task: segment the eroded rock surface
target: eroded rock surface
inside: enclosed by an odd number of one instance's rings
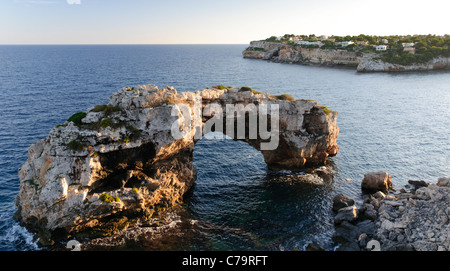
[[[199,139],[195,137],[211,119],[219,116],[207,106],[215,103],[224,109],[228,104],[279,105],[279,143],[277,149],[265,150],[260,147],[268,138],[249,138],[248,121],[245,127],[246,137],[241,139],[261,151],[269,168],[293,169],[313,165],[324,165],[329,156],[335,156],[339,149],[336,140],[340,129],[336,126],[337,113],[328,110],[311,100],[286,101],[267,94],[256,94],[251,91],[240,91],[236,88],[222,89],[206,89],[201,91],[179,93],[172,87],[158,89],[154,84],[132,88],[123,88],[112,95],[109,104],[89,109],[80,121],[67,122],[52,129],[47,137],[29,147],[29,158],[19,171],[20,191],[16,199],[18,210],[16,217],[30,228],[41,233],[41,240],[64,238],[71,236],[106,236],[122,230],[143,217],[152,217],[181,202],[185,193],[191,188],[196,178],[196,171],[193,166],[193,152],[195,144]],[[186,135],[177,139],[171,134],[175,123]],[[199,113],[196,104],[200,104],[200,109],[203,113],[198,124],[195,115]],[[275,117],[272,111],[267,111],[268,120]],[[187,130],[186,123],[198,128]],[[224,128],[224,134],[233,134]],[[188,115],[182,114],[184,108]]]
[[[336,228],[332,240],[339,245],[338,250],[357,251],[374,249],[384,251],[450,251],[450,178],[439,178],[438,183],[422,184],[419,189],[413,188],[408,192],[403,189],[395,195],[386,195],[380,191],[370,195],[365,195],[363,204],[359,206],[345,207],[339,210],[335,217]],[[338,195],[335,199],[339,203],[343,195]]]
[[[309,64],[322,65],[339,66],[358,67],[360,60],[356,52],[352,52],[345,50],[337,50],[314,48],[304,48],[283,43],[268,42],[262,41],[252,41],[249,48],[242,53],[244,58],[270,60],[274,62],[286,63]]]
[[[401,72],[420,71],[443,70],[450,70],[450,57],[437,57],[425,63],[418,63],[410,65],[404,65],[389,63],[383,61],[378,58],[373,54],[368,54],[360,58],[360,62],[357,68],[357,72]]]

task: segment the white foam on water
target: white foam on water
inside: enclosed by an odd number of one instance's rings
[[[17,250],[40,250],[38,243],[39,239],[37,238],[25,228],[19,225],[19,224],[15,222],[11,226],[4,231],[4,234],[0,235],[0,243],[5,244],[12,249]]]

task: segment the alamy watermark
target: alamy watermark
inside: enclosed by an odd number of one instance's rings
[[[260,150],[274,150],[278,148],[279,144],[279,132],[280,127],[279,108],[279,104],[262,104],[256,105],[252,103],[248,104],[225,104],[213,103],[207,104],[203,109],[202,102],[202,98],[198,96],[194,99],[194,106],[182,103],[176,104],[172,109],[171,115],[179,118],[172,124],[171,131],[172,136],[177,140],[184,138],[188,139],[193,137],[196,140],[200,140],[205,135],[211,132],[222,132],[227,136],[235,140],[260,140]],[[208,120],[203,123],[204,118]],[[225,136],[221,138],[225,139]]]
[[[81,0],[67,0],[67,3],[70,5],[81,5]]]
[[[372,240],[367,243],[366,249],[370,251],[381,251],[381,245],[379,241],[375,240]]]
[[[67,243],[66,248],[72,251],[81,251],[81,243],[76,240],[72,240]]]

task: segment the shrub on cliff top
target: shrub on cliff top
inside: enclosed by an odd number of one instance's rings
[[[136,93],[136,91],[135,87],[130,88],[128,85],[125,89],[128,91],[130,91],[134,93]]]
[[[263,51],[261,52],[267,51],[263,48],[257,47],[250,47],[246,48],[246,51]]]
[[[101,105],[96,105],[92,110],[92,112],[102,112],[106,109],[107,105],[105,104]]]
[[[276,99],[278,100],[282,100],[289,101],[291,102],[296,100],[290,95],[288,94],[283,94],[281,95],[270,95],[270,98]]]
[[[279,41],[278,40],[276,36],[271,36],[271,37],[266,39],[265,41],[270,42],[281,42]]]
[[[232,86],[217,85],[216,85],[214,86],[213,87],[213,88],[221,90],[228,89],[230,89],[234,87]]]
[[[245,86],[243,87],[241,87],[239,91],[240,92],[252,91],[252,88]]]
[[[261,94],[261,92],[254,90],[252,88],[245,86],[243,87],[241,87],[239,91],[240,92],[245,92],[249,91],[253,93],[254,94]]]
[[[108,116],[115,112],[119,112],[123,110],[120,107],[116,106],[109,105],[103,104],[104,105],[99,105],[95,106],[92,110],[92,112],[102,112],[106,115],[104,116]]]
[[[337,111],[334,111],[327,108],[329,107],[325,106],[321,106],[322,109],[326,115],[329,115],[334,113]]]
[[[86,117],[87,114],[84,112],[79,112],[71,116],[68,120],[70,122],[72,122],[77,125],[81,125],[82,124],[81,120]]]

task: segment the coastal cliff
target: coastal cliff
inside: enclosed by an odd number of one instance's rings
[[[261,41],[252,41],[247,49],[242,52],[243,58],[254,59],[261,59],[279,63],[285,63],[313,65],[334,66],[355,67],[358,72],[398,72],[419,71],[446,70],[450,70],[450,57],[436,57],[431,60],[424,63],[419,63],[408,65],[404,65],[389,63],[382,60],[375,53],[366,53],[351,51],[343,49],[335,49],[307,48],[300,46],[285,43]]]
[[[29,149],[29,158],[19,170],[20,190],[15,202],[18,209],[16,218],[33,231],[38,232],[43,243],[50,243],[56,239],[65,239],[71,236],[107,236],[120,231],[143,218],[155,217],[183,201],[183,195],[193,186],[197,172],[193,166],[193,152],[195,144],[203,135],[205,126],[210,126],[210,120],[219,119],[211,131],[221,132],[246,143],[261,151],[269,169],[295,169],[326,164],[328,157],[337,155],[339,148],[336,141],[339,132],[336,113],[311,100],[292,100],[283,95],[275,96],[254,91],[249,88],[216,88],[193,92],[178,93],[173,87],[158,89],[154,84],[132,88],[124,88],[111,95],[109,104],[96,106],[85,112],[77,113],[66,122],[53,128],[47,137],[34,143]],[[237,106],[262,105],[270,106],[271,110],[260,110],[258,119],[266,119],[279,140],[274,149],[263,148],[270,138],[265,133],[252,138],[248,122],[245,122],[245,137],[235,137],[235,128],[228,129],[225,112],[229,105]],[[249,112],[232,112],[232,116],[244,114],[246,120],[251,119]],[[224,117],[223,129],[219,129],[220,117]],[[184,131],[183,137],[174,136],[174,132]],[[239,127],[237,120],[232,127]]]
[[[243,57],[246,58],[270,60],[274,62],[286,63],[305,64],[341,66],[355,67],[359,65],[359,59],[356,53],[343,50],[332,50],[316,48],[304,48],[300,46],[295,46],[283,43],[268,42],[260,41],[254,41],[250,43],[250,47],[243,51]]]
[[[357,68],[357,72],[398,72],[405,71],[405,72],[412,71],[421,71],[444,70],[450,70],[450,57],[439,57],[435,58],[428,62],[424,63],[420,63],[409,65],[404,65],[396,64],[385,62],[377,58],[372,55],[366,55],[360,58],[360,62]]]

